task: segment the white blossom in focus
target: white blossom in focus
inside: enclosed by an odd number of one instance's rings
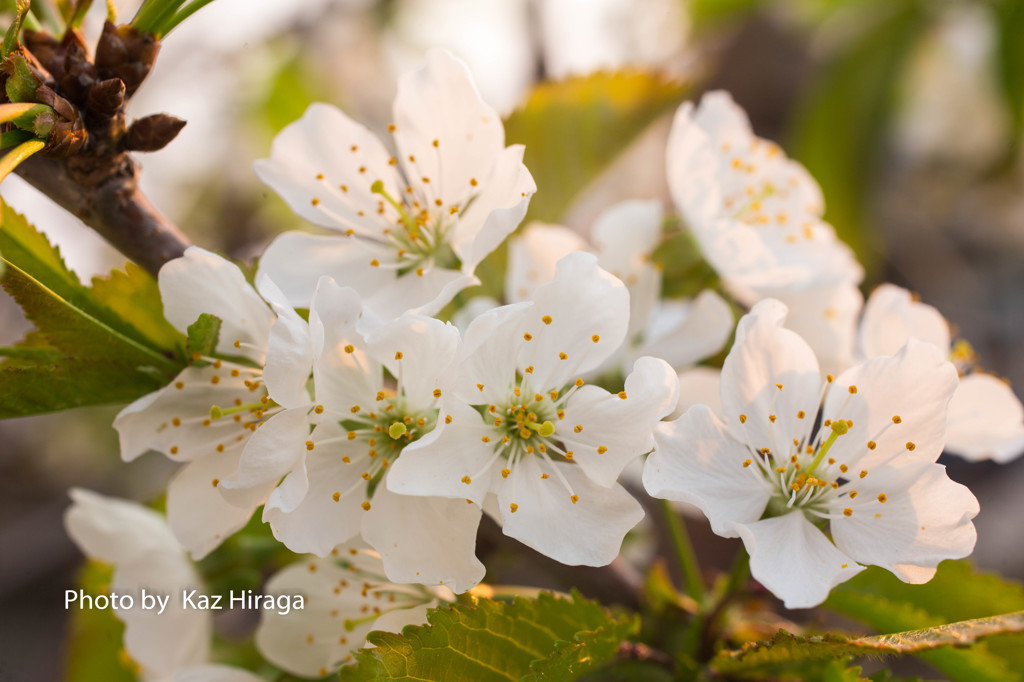
[[[679,372],[720,351],[732,331],[733,319],[728,305],[713,290],[705,290],[692,300],[660,300],[662,278],[660,270],[652,261],[652,255],[661,240],[663,213],[658,200],[633,200],[619,203],[609,208],[596,219],[591,233],[592,247],[575,232],[562,226],[533,223],[518,236],[510,240],[508,268],[506,279],[506,301],[518,302],[530,299],[536,288],[554,279],[557,261],[573,251],[590,251],[597,256],[599,266],[624,282],[628,288],[630,305],[629,324],[623,345],[597,372],[619,366],[627,371],[638,357],[647,356],[663,358]]]
[[[888,569],[905,582],[922,583],[931,579],[940,560],[967,556],[975,546],[977,501],[967,488],[950,480],[937,460],[945,443],[946,407],[957,385],[956,370],[933,345],[911,339],[895,355],[873,358],[839,375],[822,377],[813,351],[796,333],[782,328],[786,307],[771,299],[759,303],[739,323],[735,345],[724,363],[721,380],[721,416],[700,404],[656,431],[656,451],[647,460],[643,483],[652,496],[694,504],[706,514],[715,533],[725,537],[741,537],[750,555],[751,574],[792,609],[819,605],[835,586],[872,564]]]
[[[826,367],[835,368],[852,363],[852,340],[846,330],[856,318],[862,302],[857,287],[864,274],[848,246],[836,238],[833,228],[823,220],[824,200],[819,186],[802,165],[787,158],[776,143],[754,136],[748,118],[727,93],[718,91],[705,94],[697,108],[687,101],[677,111],[667,147],[667,175],[672,197],[706,258],[738,300],[749,306],[768,296],[782,301],[792,311],[787,325],[805,337]]]
[[[336,549],[325,559],[312,558],[289,565],[270,578],[263,589],[267,595],[304,595],[304,607],[284,614],[264,609],[254,638],[257,648],[266,659],[290,673],[307,677],[323,677],[344,664],[353,662],[355,650],[367,646],[366,635],[375,630],[399,633],[405,625],[426,624],[426,611],[442,602],[454,602],[454,594],[445,587],[430,588],[420,585],[390,583],[384,576],[380,557],[376,553],[350,544]]]
[[[623,283],[598,267],[594,255],[574,252],[560,260],[554,280],[536,289],[531,301],[499,307],[476,318],[467,330],[454,388],[443,397],[437,428],[407,447],[387,478],[388,489],[402,495],[442,496],[483,506],[489,495],[496,496],[504,533],[557,560],[570,565],[604,565],[615,559],[625,533],[642,519],[642,508],[616,481],[626,464],[651,449],[653,426],[676,405],[678,380],[668,364],[656,358],[639,358],[618,395],[584,382],[581,375],[599,366],[620,346],[628,327],[628,294]]]
[[[370,131],[330,105],[313,104],[300,120],[286,127],[274,141],[271,158],[256,162],[255,172],[305,220],[337,232],[329,237],[292,231],[276,238],[261,258],[260,269],[281,286],[292,305],[307,308],[320,275],[332,276],[340,285],[353,287],[366,299],[368,312],[381,322],[393,319],[406,310],[433,315],[463,288],[479,283],[473,272],[478,263],[504,240],[522,219],[536,185],[522,162],[523,146],[505,147],[503,123],[497,113],[481,100],[464,64],[443,50],[431,50],[424,68],[401,77],[393,111],[393,153]]]
[[[873,291],[865,307],[858,334],[858,349],[863,359],[894,354],[908,339],[915,338],[932,344],[958,365],[962,372],[959,384],[949,405],[946,450],[972,461],[991,459],[1004,464],[1024,453],[1024,407],[1008,384],[996,377],[977,370],[966,372],[972,363],[971,353],[964,344],[951,345],[949,324],[935,308],[914,299],[908,290],[886,283]]]
[[[263,297],[248,283],[239,268],[221,257],[197,247],[190,247],[183,257],[168,262],[160,269],[158,280],[166,318],[182,333],[203,313],[216,315],[222,323],[215,354],[239,358],[234,362],[209,357],[183,370],[168,386],[140,398],[119,412],[113,424],[119,435],[122,460],[131,461],[152,449],[184,465],[169,483],[167,495],[168,522],[177,537],[197,560],[244,525],[260,500],[243,509],[226,502],[218,491],[218,482],[235,470],[243,445],[259,424],[278,409],[267,397],[263,368],[271,326],[290,327],[303,322],[266,277],[259,282]]]
[[[385,484],[391,470],[406,446],[434,428],[445,381],[453,373],[462,343],[457,329],[433,318],[407,313],[364,334],[359,328],[364,309],[358,293],[326,277],[321,279],[311,304],[308,326],[273,327],[267,361],[269,398],[286,409],[272,417],[246,442],[236,471],[220,483],[224,494],[231,502],[245,509],[266,499],[263,516],[277,538],[293,551],[327,556],[334,547],[360,535],[381,553],[386,573],[393,582],[445,583],[462,593],[481,581],[485,569],[475,556],[475,533],[481,510],[457,499],[396,496]],[[296,368],[282,373],[288,381],[278,382],[270,373],[280,364]],[[304,393],[305,378],[313,374],[314,396]]]

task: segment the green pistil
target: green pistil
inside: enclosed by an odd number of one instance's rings
[[[528,421],[524,421],[523,426],[536,432],[542,437],[547,437],[552,435],[555,431],[555,425],[550,421],[545,421],[541,424],[527,420]]]
[[[266,409],[278,405],[271,400],[266,403],[258,402],[245,404],[228,408],[222,408],[216,405],[211,406],[209,415],[211,420],[215,421],[230,415],[242,412]]]
[[[832,432],[820,448],[815,458],[806,472],[807,476],[811,476],[814,472],[816,468],[826,455],[839,436],[844,435],[848,432],[848,426],[846,422],[842,420],[836,420],[831,423],[830,427]]]
[[[403,421],[395,421],[388,429],[388,435],[395,441],[407,433],[407,428]]]
[[[415,221],[403,205],[399,203],[387,193],[381,180],[376,180],[371,186],[371,192],[382,196],[399,214],[404,224],[410,233],[414,233],[416,229]]]

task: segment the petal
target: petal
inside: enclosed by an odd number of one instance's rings
[[[405,312],[417,313],[423,315],[434,315],[452,300],[456,294],[468,287],[481,283],[475,276],[456,270],[436,267],[422,269],[422,274],[418,271],[409,272],[393,280],[387,285],[368,293],[366,309],[375,324],[380,324],[396,318]]]
[[[615,484],[610,488],[600,486],[590,480],[577,465],[546,462],[535,456],[528,455],[518,462],[509,478],[502,483],[498,491],[504,534],[514,538],[545,555],[567,565],[603,566],[611,562],[618,555],[624,536],[645,516],[642,507],[622,486]],[[572,492],[560,481],[564,476]],[[573,502],[570,495],[577,495],[577,501]],[[517,505],[515,512],[511,511],[513,503]]]
[[[386,479],[388,490],[401,495],[437,496],[471,500],[479,505],[489,490],[495,456],[496,441],[494,428],[483,422],[479,413],[469,406],[453,401],[442,407],[441,414],[453,416],[450,424],[444,424],[444,418],[440,416],[438,426],[422,438],[406,446],[397,460],[391,467]],[[482,440],[486,435],[488,442]]]
[[[683,414],[693,406],[701,404],[706,405],[713,414],[722,414],[721,400],[720,396],[721,370],[714,368],[698,366],[683,371],[678,374],[679,386],[679,400],[674,411],[668,416],[671,420]]]
[[[814,607],[824,601],[833,587],[851,578],[864,568],[835,547],[824,534],[808,521],[801,512],[793,512],[747,524],[736,523],[733,532],[741,537],[750,556],[751,575],[783,602],[787,609]]]
[[[159,513],[136,503],[104,496],[82,488],[72,488],[69,492],[72,502],[64,514],[64,525],[70,537],[87,556],[109,563],[120,564],[151,553],[182,553],[181,546]]]
[[[660,199],[645,200],[629,200],[618,203],[605,210],[596,218],[591,231],[591,240],[602,268],[625,282],[629,276],[650,266],[650,256],[661,239],[663,214]]]
[[[159,682],[259,682],[263,679],[246,670],[224,665],[207,664],[207,665],[194,666],[173,671],[169,677],[161,678]]]
[[[557,435],[566,448],[574,451],[574,458],[586,475],[599,485],[609,487],[613,485],[626,465],[635,458],[654,448],[653,432],[655,425],[674,408],[678,398],[678,382],[675,373],[667,363],[660,359],[645,357],[637,360],[632,371],[625,381],[624,391],[619,394],[612,394],[597,386],[585,385],[572,395],[565,406],[565,417],[560,420]],[[583,428],[578,432],[574,431],[577,425]]]
[[[374,181],[380,180],[391,197],[397,197],[402,184],[396,171],[389,163],[391,156],[374,134],[330,104],[313,103],[300,119],[285,127],[274,139],[270,158],[258,161],[253,165],[257,176],[283,198],[293,211],[313,224],[341,231],[351,230],[359,236],[378,237],[388,221],[380,219],[377,213],[380,196],[370,191]]]
[[[840,549],[861,563],[878,565],[893,572],[903,581],[917,584],[929,581],[942,560],[962,558],[972,553],[977,536],[972,520],[979,511],[978,501],[967,488],[949,479],[943,466],[929,462],[913,462],[901,467],[885,466],[875,468],[863,481],[857,481],[858,499],[866,502],[853,507],[851,516],[836,514],[830,524],[833,538]],[[836,500],[836,506],[853,503]],[[879,499],[879,494],[884,494],[884,504]]]
[[[463,344],[463,352],[454,389],[456,397],[469,404],[495,404],[505,401],[515,381],[517,357],[524,343],[524,337],[518,331],[524,318],[532,308],[532,303],[525,302],[505,306],[488,311],[475,318],[467,329]]]
[[[846,434],[836,440],[829,454],[841,463],[866,470],[904,454],[922,460],[935,461],[944,447],[947,405],[958,385],[956,370],[939,349],[931,344],[911,339],[897,355],[878,357],[852,368],[838,377],[830,387],[823,409],[824,418],[835,420],[840,419],[854,422]]]
[[[738,324],[735,343],[723,365],[721,378],[722,400],[725,422],[734,437],[757,451],[767,446],[773,453],[786,453],[792,449],[791,440],[804,438],[817,411],[821,379],[814,353],[803,339],[793,332],[781,327],[787,311],[778,301],[767,299],[756,305]]]
[[[699,507],[708,518],[715,533],[727,537],[736,537],[735,524],[756,522],[763,513],[771,494],[756,465],[744,467],[744,462],[750,461],[753,453],[730,436],[726,428],[705,405],[697,405],[672,422],[660,425],[654,436],[656,445],[653,453],[648,456],[643,475],[644,486],[652,497],[689,503]]]
[[[629,311],[629,295],[623,283],[598,267],[596,257],[589,253],[571,253],[559,261],[555,279],[537,289],[532,309],[522,320],[516,337],[524,338],[528,334],[533,338],[521,346],[518,359],[519,369],[534,366],[531,384],[536,388],[546,390],[563,386],[576,377],[600,366],[622,344],[628,327]]]
[[[330,277],[343,286],[351,286],[368,295],[386,286],[395,279],[394,271],[369,265],[375,253],[357,240],[345,237],[314,235],[293,231],[278,235],[267,247],[260,259],[258,273],[269,276],[281,289],[293,307],[309,308],[319,279],[324,276]]]
[[[865,306],[859,334],[860,350],[864,358],[895,355],[911,337],[934,344],[942,351],[948,353],[950,348],[950,333],[948,323],[936,309],[926,304],[914,301],[911,292],[891,284],[883,284],[873,291]]]
[[[376,490],[372,500],[372,507],[362,518],[362,536],[381,554],[387,578],[394,583],[445,584],[458,594],[469,590],[484,578],[485,567],[475,556],[476,537],[481,515],[480,506],[458,499],[396,495],[381,484]]]
[[[677,370],[686,368],[719,352],[727,341],[733,329],[733,316],[728,304],[716,293],[710,289],[702,291],[692,302],[683,304],[673,301],[667,301],[655,308],[639,350],[645,354],[661,357]]]
[[[463,336],[467,332],[469,325],[479,316],[500,306],[500,303],[494,298],[487,296],[475,296],[471,298],[456,311],[452,317],[451,321]]]
[[[369,632],[378,631],[390,632],[400,634],[406,625],[427,625],[427,610],[438,607],[436,601],[407,608],[399,608],[385,613],[375,620]],[[367,644],[367,649],[375,645]]]
[[[380,365],[367,355],[365,340],[357,329],[364,308],[361,299],[353,289],[340,287],[332,280],[323,277],[318,284],[310,311],[310,326],[315,356],[313,370],[316,400],[334,412],[345,412],[355,406],[367,406],[371,404],[382,384],[383,376]]]
[[[278,316],[271,328],[263,376],[270,397],[279,404],[286,407],[294,407],[310,403],[309,391],[307,387],[313,364],[313,352],[308,325],[293,309],[282,292],[266,274],[260,274],[257,279],[257,286],[261,294]]]
[[[461,348],[461,340],[458,330],[453,326],[432,318],[419,315],[406,314],[391,323],[367,334],[366,339],[369,353],[399,380],[398,386],[405,397],[408,414],[432,407],[435,402],[434,391],[449,381],[454,372]]]
[[[551,281],[555,276],[557,262],[566,255],[575,251],[583,251],[587,249],[587,243],[577,232],[562,226],[535,222],[530,223],[519,235],[509,240],[508,257],[505,285],[505,299],[511,302],[518,302],[532,299],[537,287]]]
[[[236,422],[233,418],[211,419],[210,414],[212,406],[227,407],[255,402],[261,396],[245,386],[245,382],[258,376],[250,370],[241,370],[238,377],[232,377],[226,366],[208,365],[204,367],[188,367],[181,372],[172,383],[160,390],[146,395],[124,408],[115,418],[113,425],[118,432],[122,459],[131,461],[150,450],[161,452],[176,461],[188,461],[217,453],[217,445],[227,446],[236,442],[239,436],[247,437],[249,433],[243,426],[243,421]]]
[[[188,248],[183,256],[168,262],[159,270],[158,279],[165,317],[182,333],[203,313],[214,315],[222,320],[216,352],[227,355],[236,355],[239,351],[233,344],[237,340],[254,348],[242,347],[242,353],[261,364],[267,343],[270,327],[274,319],[272,312],[245,278],[237,266],[215,254],[194,246]]]
[[[960,379],[960,383],[949,404],[946,439],[946,450],[972,461],[990,458],[1000,463],[1005,463],[1019,456],[1024,450],[1024,407],[1006,382],[987,374],[975,372]]]
[[[247,509],[262,503],[276,486],[279,480],[297,466],[307,452],[305,442],[309,440],[310,424],[307,408],[296,408],[283,411],[275,415],[261,425],[246,443],[238,463],[237,470],[220,482],[220,488],[224,497],[232,504]]]
[[[813,350],[823,371],[837,374],[853,364],[857,318],[863,303],[863,297],[856,285],[849,283],[841,283],[831,286],[822,286],[803,291],[779,293],[778,297],[789,309],[786,327],[800,334]]]
[[[226,502],[218,488],[219,481],[234,472],[238,465],[240,450],[238,448],[194,460],[181,468],[169,483],[167,491],[167,521],[175,536],[190,553],[194,560],[200,560],[227,538],[246,525],[257,505],[241,508]]]
[[[367,485],[359,485],[363,469],[357,461],[343,462],[344,455],[354,460],[355,447],[349,450],[346,442],[335,446],[322,446],[306,456],[303,466],[296,468],[287,478],[302,479],[301,491],[303,495],[293,504],[272,506],[268,503],[264,511],[264,521],[270,524],[274,536],[294,552],[315,554],[322,557],[328,556],[333,548],[357,536],[362,516],[366,513],[360,506],[366,499]],[[318,427],[313,437],[317,437],[323,427]],[[358,454],[365,456],[365,452],[361,449]]]

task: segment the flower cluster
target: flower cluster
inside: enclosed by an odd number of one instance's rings
[[[1024,452],[1024,411],[1008,386],[974,368],[968,345],[953,342],[940,314],[892,285],[880,286],[863,306],[860,265],[823,218],[823,194],[807,172],[772,143],[754,136],[745,114],[722,92],[679,108],[668,143],[666,163],[672,199],[721,286],[664,299],[658,247],[674,227],[658,200],[628,201],[606,210],[586,236],[558,225],[530,224],[509,241],[504,302],[456,296],[479,281],[473,272],[524,220],[535,187],[519,146],[506,147],[501,119],[480,98],[463,64],[436,50],[423,68],[400,79],[387,143],[333,107],[317,104],[281,133],[255,171],[299,216],[331,233],[288,232],[274,239],[261,258],[253,287],[232,263],[196,247],[165,266],[158,277],[167,319],[183,332],[204,313],[220,319],[219,341],[166,387],[127,406],[114,421],[126,461],[152,449],[184,464],[167,489],[167,527],[146,511],[77,491],[67,525],[85,552],[115,564],[122,583],[142,558],[125,543],[102,542],[100,518],[133,515],[154,529],[146,545],[179,582],[197,581],[184,552],[199,560],[243,526],[258,508],[276,539],[293,552],[315,556],[287,566],[266,584],[268,592],[304,592],[315,605],[306,618],[265,616],[255,639],[266,660],[296,675],[319,676],[349,660],[369,630],[423,621],[425,608],[476,587],[487,571],[475,552],[478,527],[485,513],[510,537],[566,565],[602,566],[616,560],[625,536],[644,518],[644,505],[619,480],[626,467],[648,455],[642,481],[648,495],[697,505],[718,535],[743,539],[755,578],[792,608],[819,605],[833,587],[869,565],[883,566],[908,583],[928,581],[940,561],[972,552],[977,500],[936,462],[945,448],[971,459],[1007,460]],[[125,640],[132,657],[157,672],[206,661],[209,622],[192,627],[193,640],[160,651],[176,660],[167,666],[135,640]],[[734,333],[734,342],[718,373],[714,359]]]

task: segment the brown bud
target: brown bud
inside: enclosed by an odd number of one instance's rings
[[[115,26],[111,22],[106,22],[97,46],[95,62],[100,79],[120,78],[126,86],[126,96],[131,97],[148,74],[156,58],[159,47],[159,43],[153,35],[138,32],[132,25]]]
[[[161,149],[174,139],[182,128],[186,125],[186,121],[177,118],[166,114],[156,114],[136,120],[132,123],[126,135],[122,140],[122,148],[126,150],[148,152]]]
[[[57,40],[47,32],[25,29],[23,36],[23,44],[27,50],[33,54],[44,68],[57,78],[61,75],[60,70],[63,64],[63,51]]]
[[[80,118],[74,121],[62,121],[56,124],[50,132],[46,145],[43,150],[44,154],[52,158],[66,158],[79,153],[85,145],[88,139],[88,134]]]
[[[125,84],[118,78],[113,78],[94,83],[89,90],[86,105],[87,111],[100,117],[111,118],[116,115],[124,103],[125,97]]]
[[[83,47],[73,42],[66,47],[63,68],[63,75],[58,80],[62,94],[71,100],[80,104],[84,103],[90,89],[96,79],[94,66],[89,62],[87,54]]]

